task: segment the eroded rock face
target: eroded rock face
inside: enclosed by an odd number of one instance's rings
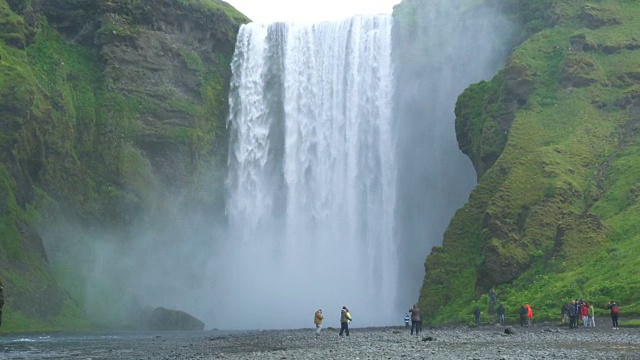
[[[460,96],[456,105],[456,134],[460,149],[470,157],[479,178],[487,171],[492,168],[499,157],[507,141],[508,134],[515,117],[515,113],[527,104],[531,95],[535,89],[533,76],[529,68],[514,59],[509,59],[504,68],[496,77],[495,81],[478,83],[471,86]]]
[[[173,310],[162,307],[158,307],[153,312],[148,320],[147,324],[148,330],[161,331],[200,331],[204,329],[204,323],[198,319],[187,313],[179,310]]]
[[[561,79],[560,83],[566,88],[576,87],[576,88],[589,86],[598,82],[600,78],[605,77],[600,72],[600,67],[595,59],[588,54],[575,52],[567,54],[561,75]]]
[[[230,75],[229,65],[233,52],[238,25],[222,11],[200,11],[176,1],[162,0],[148,0],[135,3],[118,0],[114,1],[49,1],[40,3],[50,22],[73,42],[95,48],[99,56],[105,81],[111,89],[123,95],[138,106],[132,120],[138,124],[133,135],[134,145],[145,155],[158,179],[165,185],[179,187],[188,183],[198,165],[198,160],[209,155],[198,150],[213,148],[206,134],[225,123],[227,88]],[[204,143],[194,144],[194,139],[203,139]]]
[[[622,22],[616,15],[615,12],[610,9],[591,4],[586,4],[583,9],[583,16],[582,16],[586,26],[590,29],[596,29],[607,26],[611,26],[619,24]]]
[[[3,137],[0,155],[0,219],[7,229],[0,248],[0,273],[14,275],[5,284],[11,295],[12,309],[30,319],[40,320],[58,316],[64,304],[74,302],[57,282],[49,268],[48,260],[53,258],[47,245],[52,233],[34,227],[35,218],[54,224],[69,221],[89,228],[125,234],[129,224],[155,209],[153,194],[192,190],[198,173],[209,164],[226,158],[225,128],[231,60],[238,28],[247,19],[224,2],[157,0],[0,0],[0,52],[0,70],[5,81],[0,81],[0,131]],[[206,206],[224,208],[221,197],[214,197]],[[130,241],[126,236],[116,236],[123,241]]]

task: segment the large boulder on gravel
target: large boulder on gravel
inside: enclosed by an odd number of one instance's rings
[[[204,323],[193,316],[183,311],[167,309],[163,307],[158,307],[153,312],[147,322],[147,326],[149,330],[164,331],[200,331],[204,329]]]

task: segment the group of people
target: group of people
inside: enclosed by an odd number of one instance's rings
[[[576,299],[571,301],[571,303],[564,303],[562,310],[562,323],[565,324],[568,322],[570,328],[578,328],[579,324],[582,324],[582,328],[595,327],[595,316],[593,304],[589,303],[583,299]]]
[[[562,310],[562,323],[564,324],[569,323],[570,328],[577,328],[581,322],[583,328],[593,328],[596,326],[594,305],[582,299],[576,299],[571,301],[571,303],[564,303]],[[612,319],[613,329],[618,330],[619,328],[618,317],[619,319],[620,306],[614,301],[612,299],[606,307],[609,311]]]
[[[405,325],[405,329],[411,329],[411,335],[415,334],[418,335],[422,330],[422,321],[420,313],[420,310],[415,303],[412,308],[406,313],[404,319]]]
[[[562,324],[568,324],[570,328],[578,328],[581,324],[583,328],[595,328],[596,324],[595,317],[595,312],[593,304],[583,299],[577,299],[564,303],[561,311],[562,319]],[[520,306],[518,313],[521,326],[532,326],[533,311],[530,304]],[[614,330],[619,329],[618,319],[620,310],[619,305],[613,300],[609,302],[606,308],[610,310]],[[489,293],[489,313],[494,315],[494,307],[497,302],[497,295],[494,289],[491,289]],[[500,303],[496,311],[500,325],[504,325],[505,313],[504,305]],[[473,312],[476,324],[480,325],[480,310],[477,306]]]
[[[343,334],[349,337],[349,324],[352,319],[349,309],[344,305],[341,310],[340,319],[341,325],[341,329],[338,336],[343,336]],[[314,322],[316,329],[316,335],[320,335],[322,327],[322,323],[324,319],[324,317],[321,309],[318,309],[315,313],[314,318]]]
[[[532,326],[533,311],[530,305],[526,304],[527,305],[521,305],[519,313],[520,317],[520,324],[522,327],[527,326]]]
[[[498,307],[496,311],[496,312],[498,316],[498,320],[500,325],[504,325],[505,319],[505,309],[503,304],[501,303]],[[479,307],[475,307],[473,312],[475,319],[476,325],[480,326],[481,324],[481,320],[480,318],[481,312]],[[493,313],[493,310],[491,306],[490,309],[490,313]]]
[[[408,328],[410,318],[411,321],[411,335],[415,334],[418,335],[422,330],[421,312],[415,303],[412,308],[408,312],[405,317],[405,324]],[[344,305],[341,310],[340,317],[341,328],[338,336],[342,336],[344,335],[349,336],[349,324],[352,319],[349,309]],[[324,318],[322,309],[318,309],[314,315],[314,324],[316,328],[316,335],[320,335]]]

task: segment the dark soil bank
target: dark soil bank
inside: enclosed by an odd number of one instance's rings
[[[505,335],[504,328],[491,326],[477,329],[464,328],[427,330],[418,336],[412,336],[406,331],[393,328],[353,329],[349,337],[338,337],[336,329],[324,329],[318,337],[311,329],[247,332],[146,333],[79,335],[0,336],[0,358],[5,359],[256,359],[487,359],[640,359],[640,329],[628,329],[614,330],[608,327],[572,330],[549,327],[513,328],[514,335]]]

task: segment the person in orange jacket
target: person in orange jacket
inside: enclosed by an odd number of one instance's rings
[[[526,306],[527,312],[527,316],[528,326],[531,326],[532,324],[533,311],[530,305],[528,303]]]

